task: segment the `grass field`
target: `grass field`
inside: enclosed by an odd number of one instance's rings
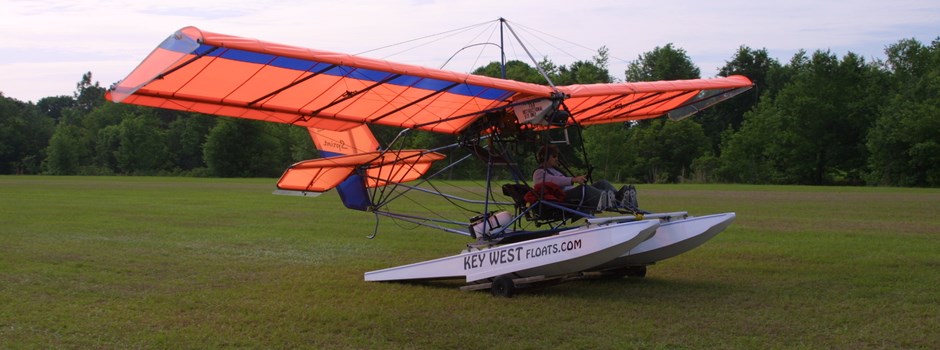
[[[693,215],[735,211],[739,217],[727,231],[695,250],[651,267],[645,279],[576,281],[503,299],[481,292],[458,292],[459,281],[411,284],[364,282],[362,272],[454,254],[468,241],[464,237],[383,222],[377,239],[369,240],[375,218],[370,214],[342,209],[335,192],[314,199],[270,195],[274,180],[113,177],[0,177],[0,349],[51,348],[427,348],[431,349],[510,348],[539,349],[705,348],[792,349],[940,348],[940,191],[933,189],[695,185],[639,185],[641,206],[652,211],[688,210]]]

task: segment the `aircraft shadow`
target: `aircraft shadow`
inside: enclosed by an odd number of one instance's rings
[[[631,277],[609,277],[589,278],[573,280],[560,283],[547,283],[518,288],[514,297],[537,296],[544,297],[559,297],[602,300],[622,300],[626,294],[633,298],[667,298],[694,295],[720,293],[724,290],[730,291],[733,287],[717,281],[694,280],[682,279],[678,280],[648,276],[643,278]],[[405,285],[421,286],[429,288],[457,290],[466,285],[463,280],[457,279],[450,280],[425,280],[384,282]],[[489,293],[490,289],[483,289],[478,291],[468,291],[468,293]]]

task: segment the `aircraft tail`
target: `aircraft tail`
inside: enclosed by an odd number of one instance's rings
[[[366,124],[362,124],[353,128],[342,131],[337,131],[307,127],[308,131],[316,147],[323,158],[327,158],[345,155],[359,154],[378,150],[379,144],[374,135]],[[352,174],[335,188],[346,207],[357,210],[365,210],[372,204],[362,176],[357,174]]]
[[[320,151],[321,157],[326,158],[344,155],[349,155],[377,151],[380,145],[369,128],[365,123],[356,127],[342,131],[336,131],[311,127],[307,128],[316,148]]]

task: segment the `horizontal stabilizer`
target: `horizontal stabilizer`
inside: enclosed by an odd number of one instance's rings
[[[316,197],[322,194],[321,192],[296,191],[290,190],[276,190],[271,193],[277,195],[293,196],[308,197]]]
[[[298,162],[287,169],[278,182],[277,187],[282,190],[313,192],[324,192],[337,186],[355,173],[362,173],[366,188],[371,188],[412,181],[417,179],[427,172],[433,162],[446,158],[443,154],[422,150],[378,151]]]

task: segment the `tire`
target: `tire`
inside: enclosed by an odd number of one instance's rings
[[[511,298],[514,294],[516,289],[512,277],[503,275],[495,278],[492,283],[491,290],[491,295],[499,297]]]
[[[647,270],[647,266],[630,266],[632,267],[627,267],[624,272],[627,277],[636,278],[643,278],[646,276]]]

